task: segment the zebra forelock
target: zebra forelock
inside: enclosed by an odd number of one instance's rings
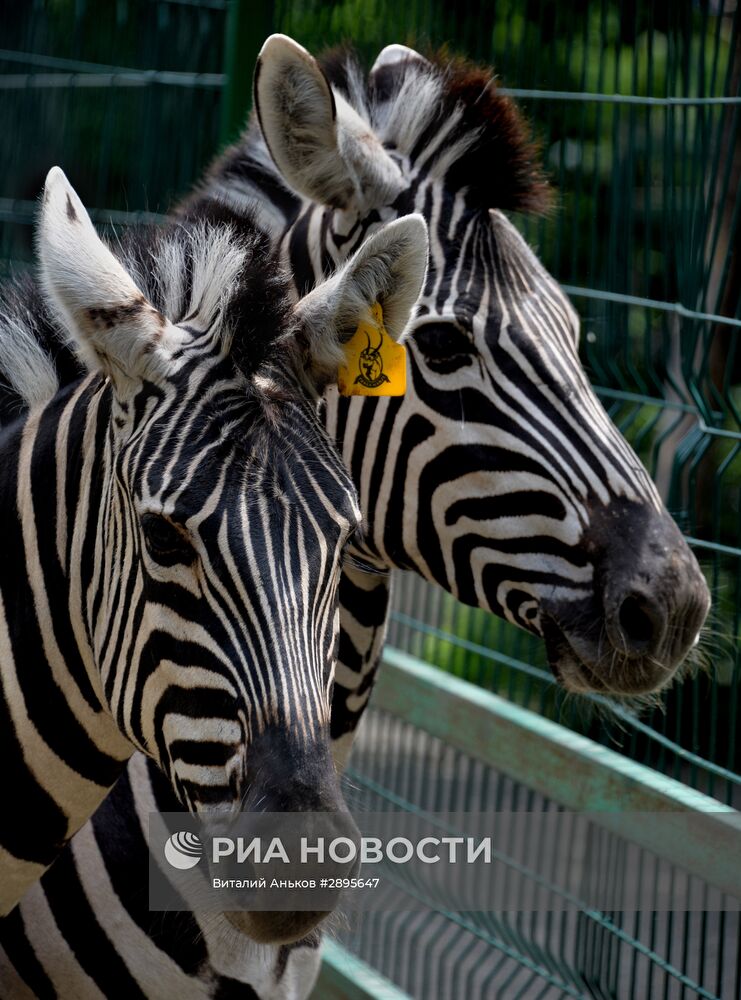
[[[291,303],[288,283],[264,232],[256,228],[250,215],[235,217],[212,200],[206,210],[202,204],[194,214],[164,228],[131,229],[111,245],[144,297],[171,323],[183,325],[199,337],[199,350],[230,357],[236,369],[249,381],[270,362],[279,341],[289,332]],[[0,377],[7,387],[2,398],[3,415],[40,405],[51,399],[74,375],[70,352],[61,349],[65,339],[75,351],[65,334],[65,321],[48,296],[43,297],[30,277],[23,277],[0,288]],[[86,359],[78,355],[78,374],[87,366]]]
[[[254,225],[251,214],[236,216],[212,198],[189,215],[168,226],[126,233],[120,244],[121,258],[142,292],[170,322],[183,326],[197,334],[209,334],[202,341],[202,347],[230,357],[239,372],[250,379],[271,359],[278,343],[290,330],[290,286],[267,236]]]

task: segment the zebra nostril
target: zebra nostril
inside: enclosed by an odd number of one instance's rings
[[[621,633],[629,652],[635,654],[642,654],[651,649],[663,632],[663,621],[658,609],[653,603],[644,596],[636,593],[630,593],[623,599],[618,611],[618,620]]]

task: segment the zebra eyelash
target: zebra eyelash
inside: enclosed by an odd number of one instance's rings
[[[191,543],[180,529],[165,517],[155,514],[144,514],[141,519],[141,526],[146,548],[151,558],[160,565],[171,567],[178,564],[190,565],[196,560],[196,553]]]
[[[343,560],[344,567],[351,566],[364,573],[368,573],[376,575],[377,572],[375,567],[371,564],[356,556],[345,553]]]

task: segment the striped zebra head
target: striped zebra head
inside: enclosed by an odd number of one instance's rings
[[[272,36],[262,50],[255,75],[255,100],[262,139],[250,132],[245,149],[266,179],[259,182],[289,223],[282,243],[298,287],[309,287],[385,221],[408,211],[422,212],[431,230],[430,263],[409,341],[411,385],[404,400],[340,400],[330,422],[354,476],[371,529],[364,554],[372,564],[416,570],[467,603],[486,608],[545,639],[552,669],[567,688],[630,695],[666,685],[696,639],[709,607],[708,590],[697,563],[635,453],[609,419],[588,382],[578,356],[579,320],[567,298],[502,211],[541,209],[548,198],[522,119],[509,99],[497,93],[491,74],[452,60],[433,62],[398,44],[383,50],[367,78],[350,58],[329,56],[322,65],[288,37]],[[239,152],[211,174],[218,189],[239,195]],[[286,209],[287,192],[275,183],[275,170],[301,200]],[[357,427],[373,429],[373,452],[352,434]]]
[[[337,591],[343,549],[361,518],[351,478],[316,415],[318,395],[336,376],[341,347],[377,300],[382,303],[392,337],[399,340],[424,279],[428,251],[425,224],[417,215],[381,228],[333,277],[291,306],[286,287],[267,239],[243,221],[207,225],[202,218],[158,232],[147,242],[136,236],[117,258],[98,237],[84,207],[58,167],[46,180],[38,239],[42,280],[49,306],[94,375],[85,380],[61,413],[58,449],[79,425],[83,397],[87,402],[84,439],[96,452],[85,456],[81,471],[90,491],[79,500],[70,570],[80,619],[73,626],[88,645],[85,659],[100,675],[102,699],[129,740],[157,761],[185,806],[207,818],[254,806],[271,811],[339,808],[341,797],[329,750],[328,722],[338,626]]]

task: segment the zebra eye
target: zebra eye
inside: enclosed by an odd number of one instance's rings
[[[467,335],[452,323],[429,323],[415,330],[413,337],[414,341],[424,357],[427,364],[433,371],[442,374],[451,373],[466,365],[470,365],[477,351]]]
[[[153,514],[146,514],[141,518],[141,522],[145,543],[149,554],[156,562],[168,566],[172,566],[179,563],[191,564],[195,557],[195,553],[189,541],[173,523],[161,516]]]

